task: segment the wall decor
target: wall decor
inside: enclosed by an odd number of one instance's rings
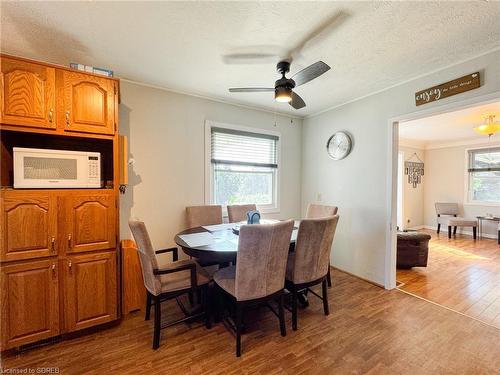
[[[415,93],[415,98],[416,106],[422,105],[471,90],[475,89],[480,87],[480,72],[476,72],[456,79]]]
[[[415,152],[409,159],[405,161],[405,173],[408,177],[408,183],[413,185],[413,189],[417,187],[417,185],[421,183],[421,178],[424,174],[424,163]]]
[[[339,160],[343,159],[348,156],[352,149],[352,138],[350,134],[344,131],[338,131],[331,136],[328,140],[326,146],[328,154],[331,158],[335,160]]]

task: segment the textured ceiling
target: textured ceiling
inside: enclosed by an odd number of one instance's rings
[[[206,2],[2,2],[1,6],[1,51],[66,65],[75,62],[110,68],[120,77],[170,89],[302,116],[309,115],[496,48],[500,43],[500,3],[494,2]],[[222,55],[240,52],[260,52],[279,51],[298,42],[324,20],[340,10],[346,16],[332,31],[304,49],[292,65],[292,73],[318,60],[323,60],[333,68],[323,76],[297,89],[308,105],[297,112],[286,104],[274,102],[272,93],[229,94],[227,89],[232,86],[271,86],[278,77],[273,61],[262,65],[226,65],[222,59]]]
[[[500,122],[500,102],[496,102],[456,111],[450,112],[415,120],[400,123],[399,132],[400,139],[405,140],[415,141],[427,146],[436,143],[450,142],[462,140],[482,139],[486,142],[489,137],[478,135],[473,129],[473,127],[483,123],[485,114],[492,114],[496,115],[496,120]],[[500,141],[500,134],[496,134],[491,140],[496,142]]]

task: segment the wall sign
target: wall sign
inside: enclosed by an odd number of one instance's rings
[[[479,71],[442,84],[420,91],[415,94],[415,101],[417,106],[435,101],[458,94],[481,87],[480,86],[480,76]]]

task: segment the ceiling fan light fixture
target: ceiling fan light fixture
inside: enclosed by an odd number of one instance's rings
[[[276,87],[275,90],[275,100],[278,102],[287,103],[291,102],[292,98],[292,89],[285,87]]]

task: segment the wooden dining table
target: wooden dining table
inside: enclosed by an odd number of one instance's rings
[[[202,263],[226,265],[230,262],[235,262],[237,257],[238,247],[238,235],[232,229],[238,229],[238,225],[246,224],[242,222],[243,223],[222,224],[210,226],[202,226],[188,229],[178,233],[175,237],[174,242],[188,255],[197,259]],[[300,221],[295,221],[290,241],[290,251],[294,251]],[[303,292],[299,294],[299,303],[304,306],[308,306],[307,293]],[[262,220],[261,224],[278,222],[278,220]]]
[[[223,224],[197,227],[185,230],[176,235],[174,241],[186,254],[207,263],[220,263],[235,262],[238,249],[238,235],[233,229],[237,230],[239,226],[246,223],[239,223]],[[296,240],[299,222],[296,220],[290,241],[290,249],[293,250]],[[262,224],[277,222],[279,220],[263,220]]]

